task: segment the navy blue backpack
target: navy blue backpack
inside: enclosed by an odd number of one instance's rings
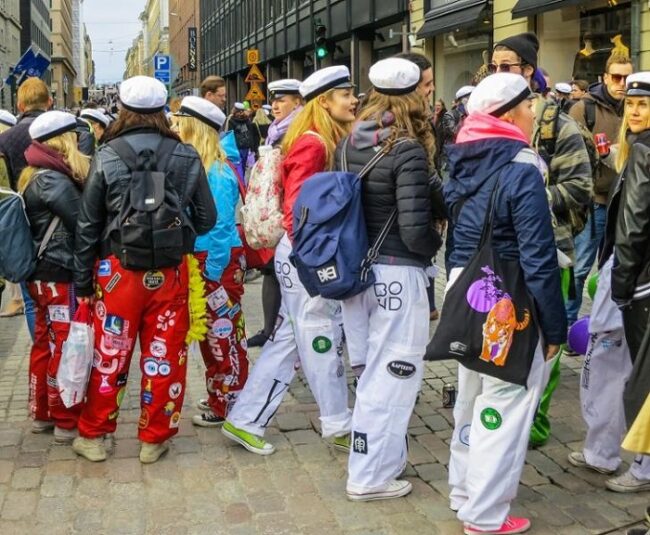
[[[297,271],[300,280],[311,297],[319,295],[329,299],[342,300],[355,296],[374,284],[375,278],[371,268],[390,229],[397,217],[397,209],[393,210],[374,243],[369,248],[367,232],[362,203],[362,180],[387,153],[386,149],[380,150],[359,173],[348,172],[346,151],[349,138],[345,139],[342,149],[342,171],[316,173],[305,181],[294,205],[294,222],[293,251],[290,258]],[[393,146],[407,140],[401,139],[395,142]]]

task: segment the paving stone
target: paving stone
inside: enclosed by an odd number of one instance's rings
[[[1,518],[5,520],[18,520],[31,518],[35,512],[38,501],[38,491],[11,491],[6,494],[2,510]]]
[[[428,427],[433,431],[441,431],[445,430],[449,428],[449,424],[445,418],[438,414],[431,415],[425,416],[422,419],[427,427]]]
[[[43,479],[43,481],[40,487],[41,496],[46,497],[68,497],[73,494],[74,478],[66,475],[46,475]]]
[[[549,479],[543,476],[537,471],[533,465],[529,464],[525,464],[522,472],[521,479],[522,483],[528,487],[532,487],[538,485],[548,484],[550,482]]]
[[[448,478],[448,473],[445,467],[438,463],[428,463],[426,464],[422,464],[415,466],[415,470],[418,476],[423,480],[427,482],[442,480],[446,481]]]
[[[38,468],[18,468],[13,474],[11,485],[13,489],[20,490],[34,489],[39,487],[42,474],[42,470]]]
[[[311,423],[309,418],[305,413],[299,412],[291,412],[277,415],[275,420],[280,430],[285,431],[306,430],[311,429]]]

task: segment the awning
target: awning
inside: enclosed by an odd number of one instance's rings
[[[582,4],[586,3],[585,0],[519,0],[512,10],[512,17],[517,18],[528,17],[528,16],[573,5]]]
[[[420,39],[430,37],[444,33],[451,32],[459,28],[464,28],[470,26],[481,25],[482,21],[481,17],[482,13],[488,6],[488,0],[458,0],[451,2],[447,0],[433,0],[432,5],[434,6],[425,16],[425,22],[416,36]]]

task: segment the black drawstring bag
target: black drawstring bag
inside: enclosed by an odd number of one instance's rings
[[[526,386],[528,377],[538,342],[538,328],[534,300],[528,293],[523,273],[518,261],[507,261],[500,258],[492,243],[494,206],[500,178],[498,174],[490,198],[479,244],[476,252],[446,294],[439,324],[435,334],[427,347],[424,360],[438,360],[455,359],[468,369],[519,385]]]

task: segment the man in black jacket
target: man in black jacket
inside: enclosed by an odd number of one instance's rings
[[[5,155],[11,188],[16,190],[17,184],[20,174],[27,164],[25,158],[24,153],[32,141],[29,134],[29,127],[33,120],[51,107],[53,102],[46,84],[38,78],[28,78],[19,88],[17,94],[17,107],[21,113],[17,125],[0,135],[0,153]]]

